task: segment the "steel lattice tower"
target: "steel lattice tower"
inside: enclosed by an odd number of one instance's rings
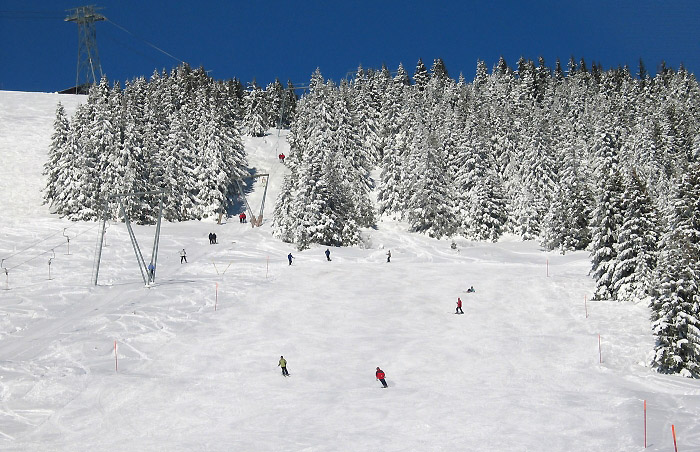
[[[97,47],[95,22],[106,20],[106,17],[96,12],[97,9],[103,9],[92,5],[79,7],[69,10],[70,15],[64,21],[75,22],[78,26],[78,57],[76,79],[76,93],[81,86],[87,86],[97,83],[102,76],[102,71]]]

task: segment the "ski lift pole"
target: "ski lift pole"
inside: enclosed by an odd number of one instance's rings
[[[52,261],[55,257],[55,252],[53,248],[52,250],[51,250],[53,254],[52,257],[49,258],[48,263],[48,279],[51,280],[51,267]]]
[[[265,178],[265,186],[262,200],[261,204],[260,213],[258,220],[258,226],[262,225],[263,214],[265,203],[266,195],[268,187],[269,181],[269,176],[268,174]]]
[[[99,242],[97,251],[97,255],[95,269],[94,280],[94,284],[96,287],[98,280],[99,270],[102,252],[102,247],[105,239],[106,227],[110,197],[107,197],[105,200],[102,223],[100,230],[99,237]]]
[[[108,220],[104,225],[103,242],[103,246],[107,247],[108,245],[106,235],[107,230],[110,226],[110,224]]]
[[[9,277],[8,268],[4,267],[4,260],[6,259],[2,259],[2,261],[0,261],[0,269],[1,267],[4,271],[6,278],[6,285],[5,290],[9,290]]]
[[[68,228],[64,228],[63,231],[63,235],[67,240],[67,254],[70,255],[70,238],[66,233],[66,229]]]
[[[251,225],[254,226],[254,213],[252,210],[243,190],[241,179],[237,179],[236,182],[237,187],[240,194],[243,199],[244,202],[247,210],[251,218]]]
[[[144,286],[148,284],[147,274],[148,270],[145,263],[143,256],[136,240],[136,238],[130,223],[128,215],[121,197],[120,196],[119,201],[120,209],[124,218],[124,221],[128,231],[131,241],[138,263],[139,267],[144,282]]]
[[[154,272],[148,271],[148,278],[149,282],[155,282],[155,272],[157,260],[158,251],[159,243],[159,239],[161,224],[163,204],[163,193],[161,192],[159,200],[159,206],[158,217],[153,247],[151,259],[151,264]]]

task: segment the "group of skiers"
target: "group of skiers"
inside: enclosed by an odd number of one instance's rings
[[[217,237],[215,233],[209,233],[209,243],[212,244],[217,244]]]
[[[381,367],[376,367],[376,370],[375,374],[376,380],[381,382],[384,388],[388,387],[385,377],[386,378],[384,371],[379,368]],[[278,363],[278,367],[281,367],[282,376],[288,377],[290,375],[287,369],[287,361],[284,356],[280,356],[280,359]]]
[[[329,257],[331,253],[329,248],[327,248],[324,253],[328,262],[333,260]],[[292,265],[292,260],[293,262],[294,257],[290,252],[287,257],[288,259],[289,265]],[[391,257],[391,252],[390,250],[386,253],[387,257],[387,261],[389,264]]]
[[[248,222],[246,220],[247,216],[246,216],[245,212],[241,212],[239,215],[239,221],[240,223],[244,223]]]

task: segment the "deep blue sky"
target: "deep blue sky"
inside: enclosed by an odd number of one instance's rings
[[[113,22],[97,22],[97,40],[103,70],[112,82],[151,74],[155,68],[172,68],[178,62],[147,45],[145,40],[194,66],[203,65],[217,80],[238,77],[243,83],[256,79],[262,87],[278,77],[284,82],[289,78],[296,84],[306,84],[317,66],[324,76],[338,81],[360,65],[379,68],[384,62],[393,73],[401,61],[411,76],[420,57],[430,69],[434,58],[442,57],[452,78],[463,72],[468,81],[473,80],[477,58],[485,61],[490,69],[502,54],[512,68],[520,56],[536,60],[541,55],[551,67],[558,56],[564,65],[571,55],[601,64],[606,68],[628,63],[635,74],[640,56],[652,75],[662,60],[675,69],[682,62],[691,73],[700,70],[700,3],[696,0],[613,0],[549,1],[539,0],[431,1],[393,0],[353,1],[278,1],[201,0],[194,2],[151,0],[111,0],[88,2],[53,0],[0,0],[0,90],[55,91],[74,86],[76,77],[78,26],[63,20],[69,8],[90,4],[105,7],[100,12]]]

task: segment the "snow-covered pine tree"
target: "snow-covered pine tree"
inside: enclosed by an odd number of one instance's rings
[[[454,158],[455,177],[454,182],[457,210],[457,220],[460,224],[460,231],[466,236],[475,240],[486,240],[495,242],[503,234],[507,216],[504,196],[500,182],[495,170],[495,163],[485,144],[481,135],[477,133],[475,128],[467,126]]]
[[[375,224],[375,212],[370,197],[370,192],[374,185],[369,173],[374,166],[375,160],[369,149],[361,145],[360,138],[351,113],[351,96],[352,91],[347,85],[343,85],[338,93],[333,96],[333,120],[331,124],[332,135],[327,141],[327,145],[337,157],[334,171],[343,173],[344,183],[352,187],[349,192],[355,212],[353,218],[355,223],[363,227],[368,227]]]
[[[260,137],[264,136],[269,127],[270,121],[268,115],[269,108],[267,104],[267,99],[264,92],[253,82],[251,89],[248,93],[245,99],[245,110],[244,123],[248,134],[255,137]]]
[[[372,166],[380,160],[382,152],[381,147],[383,143],[379,135],[380,125],[380,114],[382,93],[379,90],[378,84],[374,82],[375,72],[370,72],[370,78],[365,77],[360,78],[364,72],[361,65],[357,72],[358,74],[354,81],[354,93],[352,101],[352,116],[355,122],[354,127],[362,146],[366,151],[366,155],[371,159],[368,163]]]
[[[70,125],[63,105],[59,102],[56,109],[56,116],[53,125],[53,131],[48,151],[48,157],[47,161],[44,165],[43,175],[47,177],[44,193],[44,202],[53,205],[57,198],[57,194],[63,190],[63,186],[58,183],[63,172],[69,171],[69,168],[64,165],[68,162],[63,159],[64,155],[69,152],[68,145],[70,134]]]
[[[599,157],[596,178],[598,182],[598,191],[592,225],[592,268],[591,272],[596,282],[595,299],[614,299],[614,283],[615,265],[617,256],[615,247],[618,241],[619,230],[623,220],[623,194],[624,188],[619,166],[618,154],[619,150],[619,139],[614,132],[600,129],[596,137],[596,147],[595,152]]]
[[[193,178],[194,160],[194,153],[193,144],[188,132],[185,109],[175,113],[170,121],[170,133],[164,149],[162,165],[163,169],[164,211],[163,215],[166,220],[173,221],[182,221],[192,218],[193,198],[196,194],[193,190],[196,183]]]
[[[585,143],[573,130],[574,125],[567,118],[563,118],[558,125],[558,132],[554,136],[559,162],[559,181],[556,186],[550,207],[545,217],[542,244],[548,250],[558,249],[563,253],[569,250],[583,250],[591,243],[591,234],[589,224],[594,202],[593,196],[588,186],[587,177],[581,156],[584,151]]]
[[[399,63],[396,74],[393,79],[393,82],[404,87],[411,86],[410,78],[402,63]]]
[[[669,212],[667,225],[661,243],[656,275],[659,286],[653,293],[651,305],[652,311],[653,330],[657,340],[652,366],[662,373],[676,373],[687,377],[700,378],[700,164],[695,161],[689,164],[689,171],[682,176],[674,190],[673,203]]]
[[[411,170],[409,191],[410,195],[406,208],[406,217],[410,224],[410,231],[425,233],[432,237],[439,238],[453,234],[455,230],[455,222],[451,192],[447,175],[446,157],[440,145],[427,132],[424,128],[420,127],[414,136],[409,157],[409,163]]]
[[[295,88],[292,82],[288,80],[286,90],[285,90],[282,108],[282,123],[282,127],[289,128],[292,123],[296,117],[297,97],[296,93]]]
[[[65,152],[61,155],[59,165],[62,169],[57,179],[57,184],[62,189],[56,192],[56,197],[53,204],[54,211],[61,216],[66,216],[70,219],[75,220],[82,219],[79,214],[87,197],[84,191],[84,182],[93,176],[89,171],[90,165],[95,166],[91,156],[86,153],[87,132],[93,112],[93,102],[89,96],[88,101],[77,108],[70,124],[70,132]]]
[[[291,244],[294,240],[295,218],[293,217],[292,206],[294,198],[292,193],[293,187],[291,176],[287,174],[284,179],[281,189],[274,205],[274,214],[272,226],[274,234],[284,242]]]
[[[290,134],[290,175],[286,179],[275,211],[285,217],[275,221],[275,234],[285,240],[291,240],[300,249],[307,249],[313,242],[328,245],[353,245],[360,239],[357,218],[363,218],[362,209],[358,209],[356,191],[364,193],[362,186],[365,169],[360,158],[356,154],[359,149],[350,130],[353,124],[348,114],[346,101],[341,99],[338,91],[332,81],[324,84],[319,69],[312,76],[310,93],[299,101],[298,111],[302,116],[294,124]]]
[[[81,201],[80,211],[72,218],[84,220],[93,220],[99,217],[103,208],[105,199],[113,193],[116,176],[116,161],[118,157],[120,145],[116,114],[112,110],[121,102],[116,98],[121,96],[121,92],[115,93],[115,97],[110,101],[111,95],[108,79],[104,75],[99,84],[91,88],[89,96],[92,100],[92,115],[87,134],[82,134],[85,157],[83,164],[85,178],[81,184],[84,197]]]
[[[269,122],[268,127],[272,127],[276,128],[281,125],[281,119],[282,107],[284,100],[285,92],[284,88],[279,79],[276,79],[274,83],[268,84],[266,88],[265,93],[267,100]]]
[[[378,196],[378,208],[380,215],[392,215],[398,217],[405,216],[410,195],[410,177],[412,170],[409,164],[409,155],[415,132],[423,127],[418,120],[421,116],[420,109],[420,100],[416,97],[407,92],[404,96],[402,104],[397,116],[398,129],[391,137],[385,148],[384,156],[382,160]]]
[[[622,201],[624,212],[617,243],[615,245],[616,261],[614,269],[612,292],[618,301],[629,301],[638,302],[647,299],[654,284],[653,272],[656,266],[658,239],[659,241],[658,224],[655,209],[646,189],[646,185],[641,181],[635,170],[631,170],[628,174]]]
[[[415,70],[413,80],[414,78],[415,88],[419,91],[423,91],[427,86],[430,76],[426,67],[422,60],[423,59],[419,59]]]

